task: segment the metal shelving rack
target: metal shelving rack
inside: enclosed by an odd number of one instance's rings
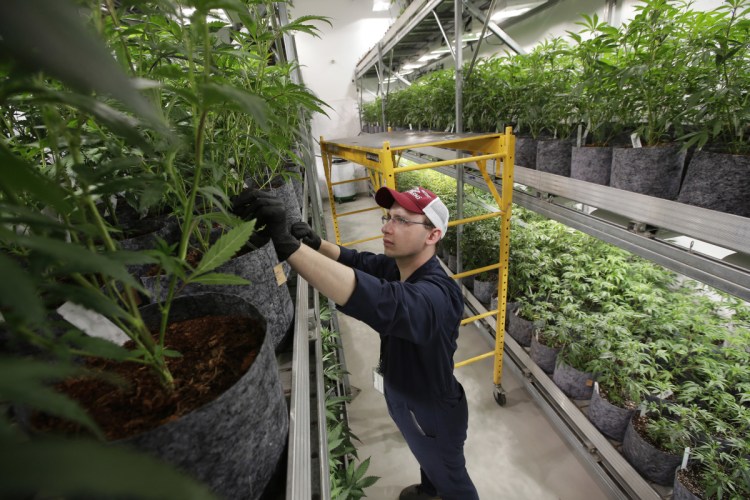
[[[477,216],[450,221],[449,228],[485,219],[500,218],[499,245],[499,258],[496,264],[453,274],[453,278],[457,280],[486,271],[498,269],[498,308],[461,320],[463,325],[492,316],[496,317],[495,346],[494,350],[479,356],[457,363],[456,368],[490,357],[494,357],[493,381],[495,385],[494,396],[498,404],[505,405],[506,399],[501,383],[504,343],[504,329],[506,309],[511,208],[512,204],[515,139],[509,127],[504,134],[460,134],[409,132],[388,132],[327,141],[321,138],[320,143],[324,168],[330,200],[334,200],[333,185],[369,180],[375,190],[385,186],[396,189],[396,173],[423,169],[444,167],[470,162],[475,163],[487,189],[493,196],[500,210],[486,213]],[[407,151],[417,151],[424,148],[439,148],[468,153],[468,155],[428,162],[413,166],[399,167],[398,157]],[[342,158],[366,166],[370,176],[332,183],[333,156]],[[375,210],[382,210],[379,206],[338,214],[334,202],[330,204],[336,243],[345,246],[381,238],[383,235],[342,243],[338,222],[338,218]],[[490,160],[498,167],[493,172],[500,172],[502,196],[495,187],[496,177],[489,174],[487,167]]]

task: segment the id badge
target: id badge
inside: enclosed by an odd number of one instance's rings
[[[383,377],[381,373],[379,372],[376,366],[373,370],[373,382],[375,390],[384,395],[384,386]]]

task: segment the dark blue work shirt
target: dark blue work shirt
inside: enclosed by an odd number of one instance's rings
[[[452,404],[458,402],[462,392],[453,372],[454,364],[453,360],[464,305],[460,288],[443,270],[435,256],[419,268],[404,282],[400,282],[400,273],[395,260],[384,255],[357,251],[342,247],[339,262],[353,268],[357,279],[355,290],[345,306],[339,308],[342,312],[364,322],[381,335],[381,365],[386,393],[416,402],[442,400]]]

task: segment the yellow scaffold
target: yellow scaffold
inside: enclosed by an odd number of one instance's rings
[[[450,227],[495,217],[501,217],[499,259],[496,264],[455,274],[451,276],[456,280],[494,269],[498,269],[498,309],[464,319],[461,326],[496,314],[495,349],[491,352],[454,364],[457,368],[489,357],[494,356],[494,369],[495,399],[501,406],[505,404],[505,395],[501,385],[507,293],[510,234],[510,223],[512,200],[515,141],[511,128],[506,128],[505,133],[483,134],[464,133],[460,134],[416,132],[388,132],[326,141],[321,137],[320,144],[330,203],[333,224],[337,245],[348,246],[380,238],[382,235],[342,243],[338,222],[340,217],[381,209],[377,204],[370,208],[342,213],[337,213],[333,189],[335,185],[369,180],[375,191],[384,185],[396,190],[395,174],[402,172],[456,165],[475,164],[484,179],[500,210],[449,222]],[[459,151],[465,155],[458,158],[402,167],[398,166],[397,157],[409,150],[416,152],[429,146]],[[363,165],[367,170],[369,176],[332,183],[333,156]],[[488,172],[487,165],[489,160],[493,160],[495,165],[494,178],[500,177],[502,194],[498,193],[493,179]]]

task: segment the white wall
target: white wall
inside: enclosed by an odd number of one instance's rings
[[[372,12],[372,0],[296,0],[290,14],[294,19],[303,15],[316,15],[329,17],[332,24],[316,23],[320,28],[320,39],[304,34],[296,36],[297,49],[304,82],[308,88],[329,105],[328,116],[316,115],[312,121],[312,138],[317,142],[320,138],[331,139],[355,136],[360,133],[357,89],[353,81],[354,70],[361,57],[380,40],[399,13],[397,6],[392,6],[389,12]],[[319,145],[315,151],[321,177],[322,175]]]

